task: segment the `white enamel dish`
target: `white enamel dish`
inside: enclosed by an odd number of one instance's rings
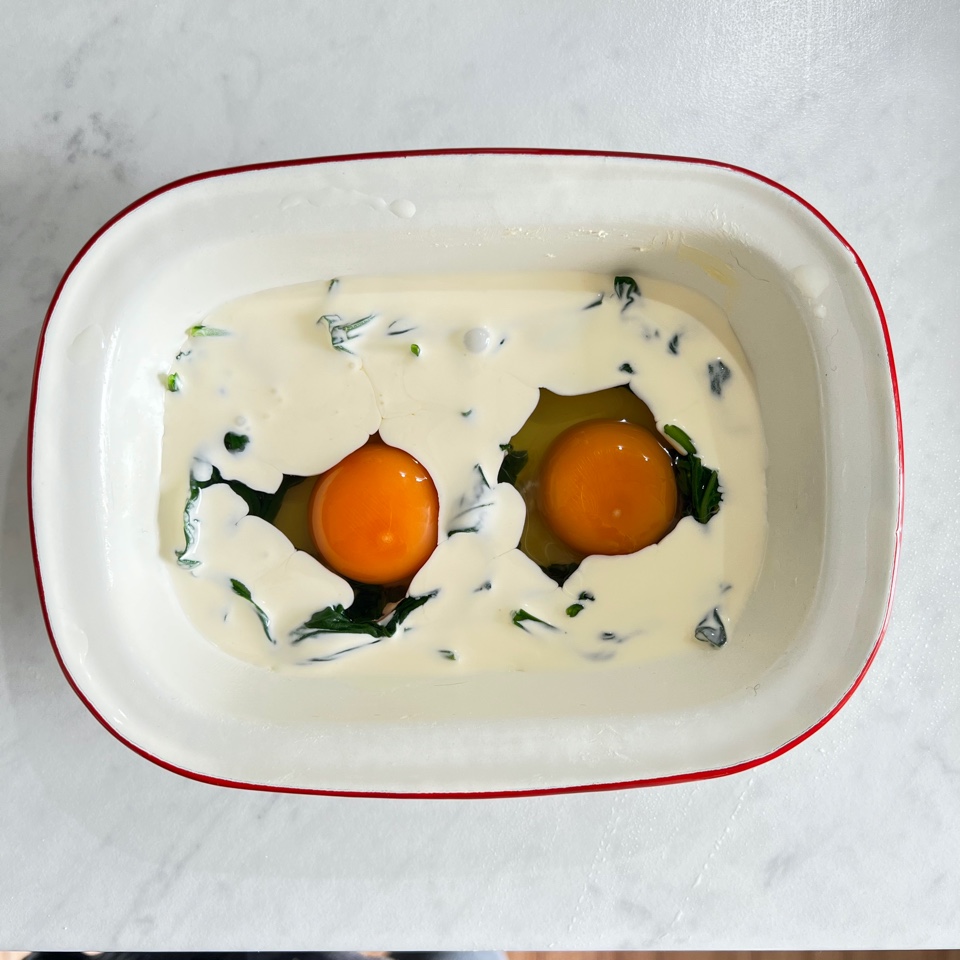
[[[890,609],[902,517],[902,443],[893,359],[879,301],[859,258],[821,214],[784,188],[756,174],[707,161],[643,156],[529,151],[459,151],[319,159],[208,173],[157,190],[115,217],[82,250],[59,285],[40,340],[31,416],[30,496],[38,581],[53,648],[73,688],[106,728],[137,752],[176,772],[213,783],[275,790],[391,796],[488,796],[644,785],[722,775],[776,757],[822,726],[851,695],[876,653]],[[188,327],[223,302],[264,289],[340,275],[544,269],[656,276],[704,293],[726,311],[755,373],[768,449],[768,547],[761,576],[735,637],[725,648],[621,671],[547,674],[482,674],[457,684],[273,673],[231,658],[198,635],[178,605],[158,550],[157,510],[164,393],[158,382]]]

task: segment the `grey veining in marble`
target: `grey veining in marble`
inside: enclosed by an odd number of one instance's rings
[[[960,165],[960,23],[954,3],[883,0],[774,5],[748,0],[698,7],[668,3],[402,3],[61,3],[8,3],[0,49],[0,948],[73,949],[526,947],[787,948],[948,946],[960,942],[960,657],[956,631],[958,500]],[[156,185],[198,170],[267,159],[369,150],[466,145],[588,147],[716,157],[759,170],[792,187],[822,209],[864,256],[886,308],[900,372],[907,460],[907,512],[900,586],[889,634],[865,683],[834,722],[790,754],[752,772],[710,782],[652,790],[510,801],[404,803],[234,793],[180,779],[138,758],[102,730],[63,681],[43,631],[29,553],[25,487],[26,425],[34,347],[56,281],[90,233],[122,207]]]

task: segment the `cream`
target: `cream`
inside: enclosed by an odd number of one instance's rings
[[[730,639],[759,571],[765,542],[765,444],[750,370],[727,320],[714,305],[676,287],[638,276],[641,294],[614,296],[613,277],[547,273],[488,276],[355,278],[264,292],[221,307],[186,342],[172,369],[179,389],[167,395],[159,516],[162,550],[184,609],[200,634],[237,657],[272,668],[454,676],[469,670],[597,669],[699,647],[705,655],[721,655],[693,635],[698,624],[716,610]],[[502,449],[535,409],[541,386],[563,395],[583,394],[626,383],[652,409],[659,428],[674,423],[692,438],[704,463],[718,470],[723,493],[721,509],[705,526],[685,517],[661,542],[629,556],[588,556],[561,588],[517,548],[526,514],[523,499],[510,484],[496,484]],[[409,616],[394,636],[375,643],[370,636],[334,635],[292,642],[291,631],[319,609],[352,601],[352,588],[264,520],[247,515],[246,503],[223,483],[202,489],[192,514],[196,536],[179,565],[190,473],[202,481],[215,469],[258,490],[275,491],[284,474],[314,475],[334,465],[378,430],[385,442],[408,451],[431,473],[440,500],[439,545],[410,585],[409,596],[435,595]],[[244,449],[230,452],[223,441],[227,432],[250,438]],[[567,612],[583,592],[590,595],[574,617]],[[513,622],[518,609],[539,619]]]

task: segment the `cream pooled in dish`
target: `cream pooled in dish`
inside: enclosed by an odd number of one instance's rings
[[[348,278],[267,291],[224,305],[190,331],[168,374],[159,513],[161,548],[182,606],[200,634],[236,657],[270,668],[432,675],[481,670],[600,669],[696,649],[709,656],[731,640],[761,566],[766,534],[765,443],[750,368],[726,319],[706,298],[654,279],[563,273],[423,277]]]

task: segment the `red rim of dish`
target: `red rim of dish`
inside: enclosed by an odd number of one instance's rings
[[[821,729],[849,701],[872,664],[889,625],[901,548],[904,504],[904,453],[899,390],[888,326],[877,291],[858,253],[820,211],[793,191],[774,180],[741,166],[704,158],[615,151],[490,147],[372,152],[249,164],[204,172],[185,177],[152,190],[112,217],[84,244],[60,280],[47,311],[40,333],[31,392],[27,446],[27,487],[32,553],[44,622],[57,662],[74,692],[103,727],[132,751],[162,768],[188,778],[213,785],[258,791],[326,796],[395,799],[493,799],[604,791],[675,784],[717,778],[745,771],[782,756]],[[456,155],[512,155],[617,158],[678,162],[720,168],[750,177],[782,192],[813,214],[853,257],[873,299],[881,325],[888,361],[895,410],[898,456],[898,508],[891,581],[881,629],[864,666],[845,695],[821,720],[768,754],[730,766],[646,779],[554,787],[491,791],[411,792],[332,790],[278,786],[228,780],[181,768],[156,756],[121,735],[85,696],[65,665],[52,630],[46,604],[34,523],[32,482],[35,415],[40,371],[47,327],[66,282],[92,246],[110,228],[139,207],[162,194],[194,182],[246,172],[349,161]]]

